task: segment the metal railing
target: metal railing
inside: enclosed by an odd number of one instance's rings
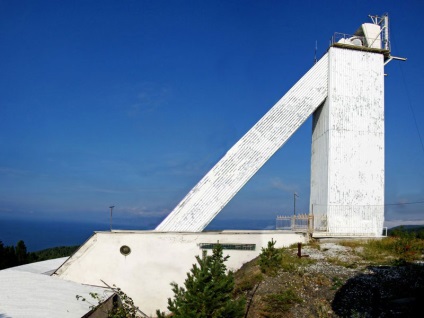
[[[387,236],[387,229],[383,229],[384,213],[384,205],[313,205],[310,214],[300,214],[288,216],[281,215],[276,217],[276,230],[287,230],[301,232],[317,233],[352,236],[365,236],[370,235],[383,236]]]
[[[308,231],[312,229],[313,220],[313,216],[312,215],[304,214],[296,214],[298,215],[288,216],[277,216],[276,221],[276,229],[282,230],[303,231]]]
[[[360,35],[356,35],[341,33],[336,32],[332,37],[330,46],[339,45],[344,46],[344,45],[356,47],[360,47],[385,50],[385,43],[380,34],[374,38],[368,38],[364,36]]]
[[[336,32],[332,37],[331,42],[332,45],[337,43],[350,45],[359,46],[364,46],[367,42],[364,36],[360,36]],[[357,40],[356,42],[354,41]]]

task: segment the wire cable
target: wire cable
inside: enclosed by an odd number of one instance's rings
[[[424,204],[424,201],[415,201],[417,202],[412,202],[396,203],[392,203],[384,204],[384,206],[388,206],[401,205],[407,205],[420,204]]]
[[[403,82],[407,96],[408,100],[408,104],[411,111],[415,126],[421,145],[421,147],[424,155],[424,145],[422,137],[419,129],[418,124],[414,110],[412,106],[412,103],[408,88],[404,74],[403,69],[400,63],[397,63],[400,69],[401,74],[402,76]]]
[[[421,135],[416,117],[415,112],[412,106],[412,102],[408,87],[404,73],[401,63],[397,63],[400,70],[401,75],[405,89],[407,97],[408,103],[408,105],[412,114],[415,126],[420,142],[423,153],[424,155],[424,146],[423,139]],[[396,40],[393,32],[391,32],[391,41],[394,45],[396,41]]]

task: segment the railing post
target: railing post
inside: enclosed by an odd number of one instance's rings
[[[313,219],[312,215],[308,215],[308,232],[311,233],[312,233],[312,225]]]
[[[309,222],[310,222],[309,225],[309,229],[310,233],[313,233],[314,227],[314,206],[315,205],[311,204],[311,212],[309,216],[310,217]]]

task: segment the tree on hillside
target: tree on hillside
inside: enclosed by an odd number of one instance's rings
[[[275,248],[276,241],[272,239],[268,242],[268,246],[266,248],[262,248],[261,253],[259,256],[259,265],[262,272],[267,274],[274,275],[276,274],[278,270],[281,266],[281,262],[282,258],[281,254],[279,250]]]
[[[16,247],[15,252],[17,260],[17,264],[20,265],[27,264],[28,262],[28,255],[26,246],[24,242],[25,241],[20,240],[17,244]]]
[[[168,310],[172,313],[171,316],[175,318],[240,318],[244,316],[244,311],[245,303],[244,299],[232,299],[232,294],[234,286],[234,276],[230,270],[227,274],[227,269],[225,263],[230,256],[223,257],[223,249],[221,245],[217,244],[213,250],[212,255],[208,256],[206,251],[203,251],[202,257],[196,256],[197,264],[194,264],[187,276],[184,284],[185,288],[179,286],[175,283],[171,283],[174,294],[174,299],[168,298]],[[164,313],[157,311],[158,317],[162,318],[166,317]]]
[[[3,269],[16,266],[18,265],[16,254],[14,246],[4,246],[2,242],[0,240],[0,270]]]

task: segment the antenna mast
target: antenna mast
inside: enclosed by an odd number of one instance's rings
[[[388,13],[385,13],[381,16],[374,15],[376,16],[369,15],[373,23],[378,25],[381,27],[382,35],[382,48],[386,50],[390,51],[389,30],[389,22]]]
[[[391,54],[391,50],[389,36],[389,22],[388,13],[385,13],[381,16],[374,15],[376,16],[369,15],[373,23],[379,25],[381,29],[381,35],[382,39],[381,40],[383,49],[389,51],[389,55],[387,59],[384,64],[385,65],[389,63],[390,61],[395,60],[406,61],[407,59],[405,58],[393,56]]]

